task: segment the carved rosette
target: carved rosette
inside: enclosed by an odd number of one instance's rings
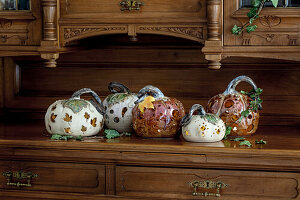
[[[93,36],[105,34],[114,33],[118,33],[118,32],[122,33],[126,31],[127,31],[125,26],[121,26],[123,27],[78,27],[74,28],[68,27],[63,28],[63,37],[64,41],[63,42],[64,44],[73,40],[84,38],[87,36]]]
[[[13,22],[13,21],[8,19],[0,18],[0,28],[7,29],[5,28],[10,28],[12,26]]]
[[[143,33],[159,33],[163,34],[172,35],[185,38],[188,39],[192,39],[201,42],[203,42],[205,37],[204,34],[204,28],[202,27],[162,27],[142,26],[138,28],[138,32]]]

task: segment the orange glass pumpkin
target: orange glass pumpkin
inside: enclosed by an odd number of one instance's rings
[[[256,132],[258,126],[259,120],[259,113],[257,109],[252,109],[250,102],[256,100],[251,98],[247,95],[236,91],[235,88],[242,80],[248,83],[253,87],[253,91],[257,91],[258,88],[251,78],[244,76],[239,76],[230,82],[227,88],[223,94],[216,95],[209,100],[206,111],[210,113],[216,114],[224,121],[226,125],[232,128],[231,131],[230,136],[247,136],[252,134]],[[261,104],[258,104],[258,110],[262,109]]]

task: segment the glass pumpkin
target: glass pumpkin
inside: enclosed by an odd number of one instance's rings
[[[196,104],[194,104],[187,115],[185,115],[183,119],[181,121],[182,130],[182,134],[184,139],[190,142],[216,142],[220,141],[224,138],[226,130],[226,127],[224,123],[219,117],[215,115],[210,113],[206,113],[202,105]],[[198,111],[198,115],[193,115],[194,111]]]
[[[133,110],[133,127],[137,135],[144,137],[174,137],[180,128],[180,122],[185,113],[184,112],[184,108],[181,102],[174,98],[165,97],[163,93],[157,88],[153,86],[149,85],[140,90],[138,94],[138,99],[135,106]]]
[[[104,125],[104,121],[103,117],[104,111],[101,101],[99,97],[95,92],[88,88],[84,88],[75,92],[70,99],[64,100],[59,100],[50,105],[46,112],[45,119],[45,124],[47,131],[51,134],[55,134],[77,136],[91,136],[95,135],[102,130]],[[88,101],[80,98],[81,94],[90,93],[96,101],[97,103],[93,101]]]
[[[238,84],[243,81],[247,82],[253,87],[253,91],[257,91],[258,88],[251,78],[244,76],[239,76],[234,79],[229,83],[227,88],[224,93],[215,96],[210,99],[207,106],[207,112],[215,114],[221,118],[225,122],[226,126],[231,127],[231,131],[230,136],[247,136],[252,134],[256,132],[258,126],[259,120],[259,110],[263,109],[259,102],[257,109],[250,109],[250,101],[256,101],[256,99],[253,99],[249,96],[236,91],[235,89]],[[248,114],[245,117],[245,111]]]
[[[113,94],[108,95],[103,102],[103,105],[105,109],[106,113],[104,117],[105,119],[105,124],[107,128],[116,130],[119,132],[131,132],[133,131],[132,126],[132,110],[135,105],[134,103],[138,98],[137,99],[137,94],[133,93],[124,85],[120,83],[116,82],[111,82],[108,86],[109,91]]]

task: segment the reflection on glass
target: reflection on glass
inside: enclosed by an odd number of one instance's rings
[[[0,0],[0,10],[29,10],[30,8],[30,0]]]
[[[290,7],[300,7],[300,0],[287,0],[287,6]]]
[[[18,10],[29,10],[30,9],[30,5],[29,0],[18,0]]]
[[[252,0],[241,0],[241,7],[251,7],[251,4]],[[278,0],[278,7],[282,7],[286,4],[285,3],[287,0]],[[268,7],[273,7],[273,6],[272,2],[265,2],[265,6]],[[299,2],[300,0],[293,0]],[[289,0],[290,1],[292,0]]]
[[[1,9],[6,10],[16,10],[16,0],[3,0],[5,1],[2,0],[3,6],[3,8]]]

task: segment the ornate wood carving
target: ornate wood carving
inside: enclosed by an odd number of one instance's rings
[[[57,40],[57,33],[56,35],[57,30],[56,19],[57,5],[57,1],[55,0],[42,0],[43,14],[43,40],[49,41]]]
[[[296,35],[290,35],[288,36],[289,42],[289,46],[296,46],[297,45],[297,41],[299,37]]]
[[[259,18],[259,20],[260,24],[266,27],[271,28],[275,26],[278,26],[281,22],[281,18],[276,16],[272,16],[268,15],[270,16],[263,16]]]
[[[89,32],[95,32],[93,31],[101,32],[118,31],[124,31],[125,29],[125,27],[96,27],[90,28],[84,27],[86,28],[64,28],[64,40],[73,39],[71,38],[81,36]]]
[[[125,26],[87,26],[85,27],[61,27],[62,33],[63,35],[62,40],[62,44],[64,45],[69,42],[75,40],[84,38],[89,36],[93,36],[106,34],[115,33],[127,33],[127,27]]]
[[[0,35],[0,39],[1,43],[7,43],[9,39],[14,38],[14,37],[19,39],[19,45],[25,45],[26,43],[27,38],[28,40],[27,32],[26,34],[22,36],[20,35],[12,35],[8,36],[7,34]]]
[[[187,36],[190,38],[192,38],[197,41],[203,42],[204,37],[204,28],[202,27],[196,26],[198,27],[179,27],[173,26],[169,27],[163,26],[141,26],[138,28],[138,32],[142,33],[145,32],[157,32],[169,34],[179,36]]]
[[[247,46],[251,45],[251,37],[253,36],[250,35],[246,35],[248,36],[243,36],[242,46],[243,44],[243,46]]]
[[[4,18],[0,18],[0,27],[5,29],[6,28],[10,28],[11,27],[13,23],[12,20],[9,20]]]

